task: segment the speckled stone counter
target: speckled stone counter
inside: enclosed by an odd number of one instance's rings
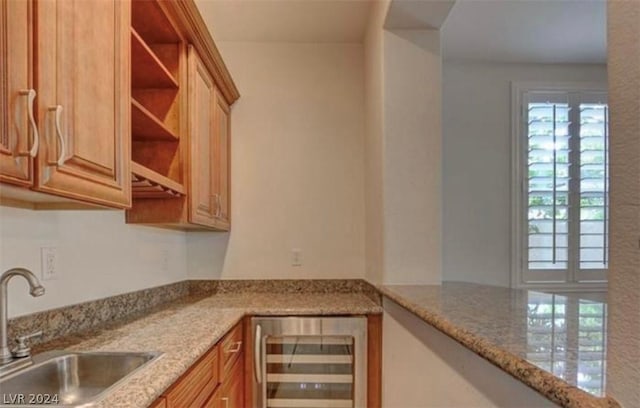
[[[553,294],[473,284],[447,282],[442,285],[396,286],[382,286],[378,288],[382,294],[397,303],[468,348],[563,407],[619,407],[619,403],[604,395],[606,358],[606,305],[601,294]]]
[[[184,300],[152,314],[113,328],[84,334],[83,341],[64,339],[49,344],[48,348],[64,348],[81,351],[163,351],[163,356],[138,372],[120,386],[97,406],[106,408],[125,407],[146,407],[176,380],[229,330],[247,314],[264,315],[316,315],[377,314],[382,312],[382,308],[363,293],[224,293],[191,302]]]

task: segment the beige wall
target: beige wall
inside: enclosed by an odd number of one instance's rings
[[[389,1],[377,1],[373,3],[364,43],[365,53],[366,134],[365,141],[366,243],[366,278],[375,283],[441,283],[441,70],[440,39],[438,30],[417,29],[413,30],[385,30],[385,21],[388,17]]]
[[[0,207],[0,268],[25,266],[40,274],[40,246],[57,246],[59,277],[55,280],[43,282],[48,294],[39,298],[30,298],[25,282],[15,279],[10,286],[10,317],[178,281],[188,278],[359,278],[364,276],[364,113],[363,46],[355,44],[283,44],[225,43],[221,48],[242,94],[233,111],[232,188],[233,233],[185,233],[124,224],[124,213],[117,211],[34,211]],[[291,248],[302,249],[302,266],[291,267]]]
[[[46,290],[45,295],[37,298],[29,297],[27,284],[22,278],[13,278],[9,285],[9,313],[11,317],[115,295],[183,280],[187,278],[186,265],[186,244],[185,233],[138,226],[125,225],[123,211],[37,211],[0,207],[0,272],[19,266],[26,267],[41,277],[40,247],[56,247],[58,277],[54,280],[41,281]]]
[[[625,407],[640,407],[640,314],[640,252],[638,248],[638,238],[640,234],[640,21],[640,1],[609,1],[608,6],[608,68],[609,80],[611,180],[611,239],[608,300],[609,306],[607,368],[607,393],[618,400]]]
[[[392,30],[384,33],[384,174],[383,178],[384,196],[384,283],[408,283],[439,284],[441,280],[441,124],[441,70],[440,39],[438,30]]]
[[[366,250],[366,278],[372,283],[381,283],[383,279],[384,245],[383,225],[384,207],[383,175],[384,145],[383,136],[384,96],[383,92],[384,36],[384,24],[390,1],[377,1],[373,2],[364,41],[364,50],[365,62],[364,66],[365,86],[365,159]]]
[[[267,278],[364,278],[364,107],[363,48],[361,44],[225,42],[218,44],[242,96],[232,109],[232,209],[233,225],[231,234],[189,234],[187,238],[189,276],[193,278],[254,279]],[[294,247],[302,250],[302,266],[291,266],[291,251]]]
[[[464,281],[509,287],[511,275],[511,139],[511,81],[570,82],[581,81],[606,83],[607,77],[606,65],[596,65],[480,63],[453,61],[444,61],[443,69],[443,280]]]
[[[385,298],[384,303],[385,313],[383,319],[383,408],[398,408],[453,407],[457,408],[502,407],[558,407],[555,404],[503,371],[393,302]]]

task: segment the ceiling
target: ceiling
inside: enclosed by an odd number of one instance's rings
[[[362,42],[373,0],[196,0],[197,5],[215,40],[220,41],[304,42],[333,42],[356,43]]]
[[[442,30],[443,57],[448,60],[493,61],[519,63],[606,63],[606,0],[457,0],[451,9],[452,0],[392,0],[385,26],[392,29],[438,27],[446,17]],[[195,0],[215,39],[221,41],[302,42],[331,42],[360,43],[363,39],[373,0]]]
[[[393,0],[389,7],[385,21],[385,28],[390,29],[440,29],[456,0]]]
[[[606,63],[606,0],[458,0],[453,7],[442,28],[443,57],[449,60],[465,60],[536,63]]]

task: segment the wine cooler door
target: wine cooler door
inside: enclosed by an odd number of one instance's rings
[[[297,335],[289,330],[273,330],[272,324],[258,323],[254,332],[260,340],[256,349],[260,356],[260,361],[256,361],[257,379],[261,380],[254,389],[259,390],[257,406],[271,408],[346,408],[365,407],[366,383],[366,318],[363,327],[357,318],[295,318],[299,322],[288,329],[302,329],[303,333]],[[355,326],[345,325],[346,321],[341,321],[342,331],[331,325],[337,319],[354,320]]]

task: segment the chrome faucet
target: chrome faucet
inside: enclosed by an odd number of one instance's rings
[[[44,288],[33,273],[26,269],[22,268],[15,268],[5,271],[0,277],[0,366],[14,361],[14,357],[8,345],[8,298],[7,289],[9,280],[15,276],[21,276],[25,278],[29,284],[31,296],[35,297],[42,296],[45,292]]]

